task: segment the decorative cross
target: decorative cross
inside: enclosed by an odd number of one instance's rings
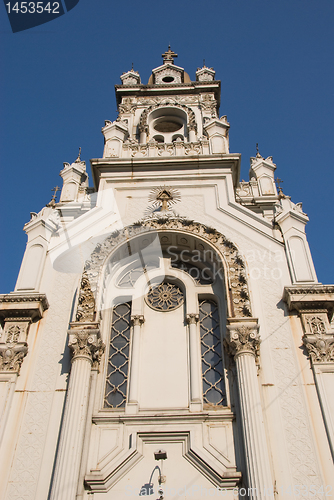
[[[162,55],[164,63],[164,64],[169,63],[175,64],[174,63],[174,58],[178,57],[178,55],[174,52],[171,49],[169,44],[168,49],[168,51],[163,54]]]
[[[52,200],[55,201],[57,196],[57,192],[60,191],[60,188],[57,186],[55,187],[50,191],[54,191],[54,194],[52,196]]]
[[[76,158],[75,162],[81,162],[81,147],[79,147],[79,153],[77,159]]]
[[[276,184],[280,194],[283,193],[282,189],[280,184],[283,183],[283,180],[279,179],[281,178],[276,178],[275,181]]]

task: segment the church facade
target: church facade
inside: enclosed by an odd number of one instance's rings
[[[334,330],[333,326],[334,286],[318,283],[305,233],[307,218],[300,203],[295,204],[276,185],[273,158],[263,158],[259,152],[251,159],[249,181],[240,181],[240,155],[229,151],[229,124],[225,115],[219,118],[220,84],[212,68],[198,68],[195,82],[174,62],[177,55],[169,48],[163,55],[163,64],[153,70],[147,85],[141,83],[140,74],[132,69],[121,76],[122,83],[116,86],[118,120],[105,122],[103,158],[91,159],[94,188],[89,187],[86,165],[79,156],[72,164],[66,163],[60,174],[63,180],[59,203],[55,198],[24,226],[29,239],[14,292],[0,296],[0,315],[3,327],[0,339],[0,497],[7,500],[122,500],[147,496],[153,499],[200,499],[208,496],[228,499],[322,499],[334,497]]]

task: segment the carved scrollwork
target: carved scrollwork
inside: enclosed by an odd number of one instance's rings
[[[5,344],[0,346],[0,371],[11,371],[19,373],[22,362],[28,351],[27,343],[17,343],[15,344]]]
[[[310,330],[313,334],[305,334],[303,338],[303,342],[306,348],[313,363],[334,362],[334,335],[326,333],[326,327],[324,323],[321,318],[317,316],[313,316],[306,319]]]
[[[76,317],[77,321],[84,322],[89,322],[94,320],[95,312],[95,299],[91,287],[91,280],[86,271],[84,271],[82,276],[81,285],[80,289],[79,294],[78,304]]]

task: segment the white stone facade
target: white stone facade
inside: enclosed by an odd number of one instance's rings
[[[91,160],[94,188],[89,188],[85,162],[79,157],[61,171],[63,186],[59,203],[54,200],[26,223],[27,245],[15,291],[0,297],[0,315],[3,327],[0,343],[0,498],[8,500],[124,500],[136,497],[198,499],[209,496],[229,499],[326,499],[334,496],[334,333],[331,323],[334,306],[334,286],[318,284],[305,233],[307,215],[275,186],[273,158],[256,155],[251,161],[249,182],[240,182],[240,155],[229,152],[229,124],[225,116],[219,118],[220,85],[212,68],[197,69],[195,83],[174,61],[176,54],[169,49],[163,56],[163,65],[153,70],[148,85],[142,84],[137,71],[125,72],[116,88],[119,116],[115,122],[107,122],[102,130],[106,142],[102,158]]]

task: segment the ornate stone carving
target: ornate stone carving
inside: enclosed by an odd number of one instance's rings
[[[183,104],[180,104],[174,100],[166,99],[159,103],[151,106],[144,110],[141,115],[139,123],[139,130],[147,130],[147,119],[149,114],[156,109],[163,106],[166,107],[175,107],[183,109],[187,113],[188,119],[188,130],[197,130],[196,120],[194,111],[189,107]]]
[[[311,359],[313,363],[323,363],[334,362],[334,335],[327,335],[323,333],[318,333],[313,336],[305,335],[303,339],[303,342],[307,349]]]
[[[97,368],[100,362],[101,357],[105,349],[105,346],[100,336],[99,330],[94,328],[90,328],[78,329],[74,326],[75,327],[68,331],[69,337],[68,344],[72,354],[72,361],[79,357],[86,357],[92,362],[93,368]]]
[[[91,281],[86,271],[84,271],[82,276],[81,285],[79,293],[78,305],[76,317],[77,321],[84,322],[94,321],[95,311],[95,299],[91,287]]]
[[[251,353],[257,358],[259,354],[260,338],[258,331],[258,325],[255,323],[249,325],[240,323],[229,325],[227,326],[228,334],[226,340],[231,355],[235,357],[241,354]]]
[[[7,330],[7,335],[6,342],[9,343],[16,343],[20,340],[19,339],[21,333],[21,329],[20,326],[13,324],[15,325],[11,325]]]
[[[223,235],[213,228],[204,225],[172,214],[168,217],[154,213],[149,217],[139,221],[135,224],[113,233],[101,243],[97,245],[90,258],[86,263],[79,294],[79,303],[77,317],[77,321],[83,322],[88,321],[93,321],[93,313],[95,306],[94,296],[97,292],[99,277],[104,262],[114,250],[130,238],[152,231],[158,232],[167,230],[191,233],[215,247],[224,261],[227,275],[227,282],[230,282],[229,292],[231,308],[230,317],[251,317],[251,308],[247,282],[247,276],[244,262],[236,246]],[[87,313],[85,316],[85,306],[87,301]],[[87,298],[84,296],[88,293]]]
[[[21,343],[19,344],[9,345],[5,344],[0,346],[0,371],[13,371],[19,373],[22,362],[28,351],[28,347],[26,343]]]
[[[134,114],[136,109],[137,109],[137,103],[135,98],[127,97],[126,97],[122,99],[122,103],[119,106],[119,113],[120,115],[128,113]]]

